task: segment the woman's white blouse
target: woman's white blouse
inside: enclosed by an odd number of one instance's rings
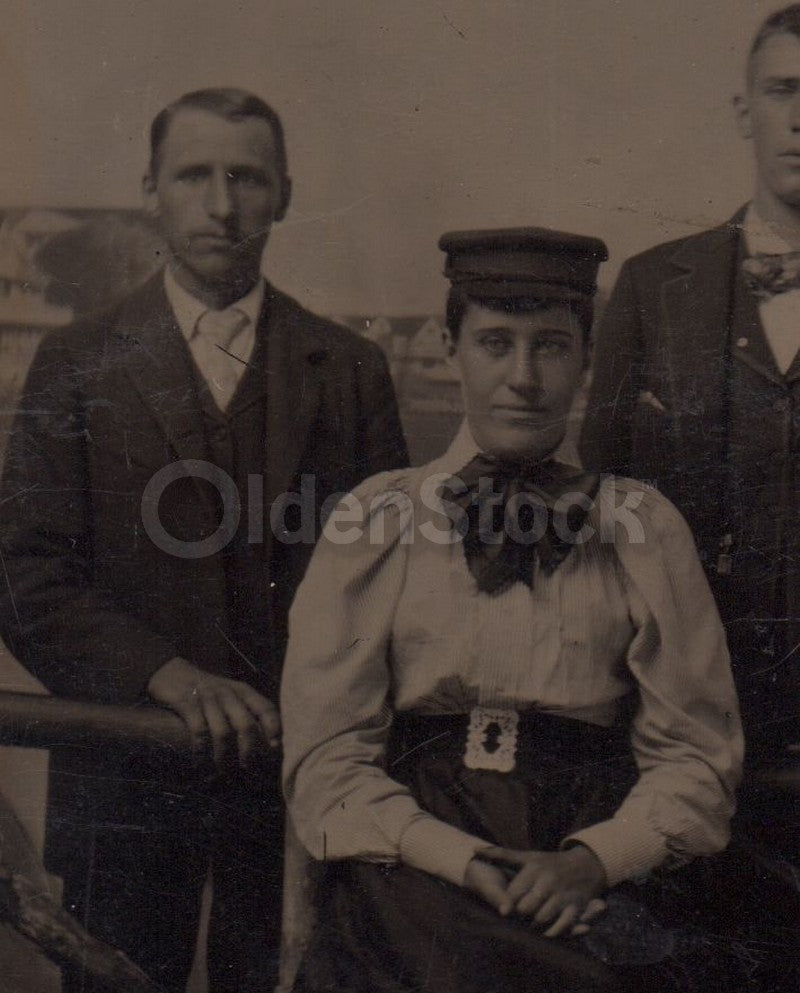
[[[468,569],[461,543],[436,499],[436,481],[458,473],[478,451],[464,429],[444,457],[424,467],[374,476],[351,494],[329,520],[293,606],[281,697],[285,756],[284,783],[290,814],[302,842],[314,858],[403,862],[461,885],[468,862],[487,842],[429,816],[385,769],[385,747],[394,710],[433,714],[469,712],[474,705],[540,710],[610,726],[624,697],[638,688],[639,702],[632,728],[632,744],[641,777],[612,818],[570,836],[591,848],[603,864],[610,886],[652,869],[671,856],[681,860],[721,850],[727,844],[743,750],[742,734],[723,630],[685,521],[659,493],[629,479],[605,479],[585,524],[592,532],[551,576],[536,572],[532,590],[520,582],[496,596],[479,592]]]

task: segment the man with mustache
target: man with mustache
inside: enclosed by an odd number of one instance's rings
[[[764,20],[749,52],[745,91],[734,99],[740,133],[754,145],[757,182],[752,200],[721,227],[649,250],[625,263],[598,333],[594,377],[581,447],[586,464],[655,482],[683,512],[692,527],[727,629],[751,763],[783,761],[788,747],[800,738],[800,351],[800,4],[792,4]],[[751,788],[742,795],[742,816],[748,834],[796,856],[797,805]]]
[[[280,721],[276,703],[290,601],[306,567],[327,498],[382,470],[406,463],[407,454],[386,362],[378,347],[307,311],[263,279],[260,262],[272,225],[284,218],[291,194],[282,124],[276,113],[256,96],[236,89],[212,89],[186,94],[157,115],[151,128],[151,161],[143,183],[144,203],[170,250],[166,267],[112,312],[46,337],[34,362],[20,406],[5,466],[0,544],[6,576],[0,630],[15,655],[55,694],[76,699],[136,705],[155,702],[177,711],[219,770],[211,779],[158,772],[115,754],[53,752],[49,812],[49,868],[65,878],[65,903],[99,936],[120,947],[168,991],[184,990],[194,948],[201,889],[210,863],[214,890],[208,950],[210,986],[215,991],[271,991],[277,981],[284,814],[278,786]],[[81,976],[67,976],[67,989],[87,989]]]

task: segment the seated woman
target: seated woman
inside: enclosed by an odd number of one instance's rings
[[[699,907],[698,867],[727,845],[744,744],[723,632],[686,524],[659,493],[628,479],[598,478],[568,464],[561,447],[572,403],[585,371],[597,269],[607,252],[598,240],[533,229],[452,234],[441,239],[452,287],[447,306],[448,350],[461,375],[467,420],[446,454],[427,466],[375,476],[346,498],[329,520],[293,607],[282,694],[286,797],[295,829],[312,858],[327,862],[319,917],[294,990],[348,993],[476,993],[618,989],[690,990],[714,979],[714,988],[746,990],[746,969],[719,931],[713,941],[690,924]]]

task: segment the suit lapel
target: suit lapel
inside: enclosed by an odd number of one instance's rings
[[[127,304],[120,318],[118,336],[126,354],[125,370],[135,390],[160,427],[179,459],[205,459],[208,455],[202,425],[202,413],[188,348],[174,317],[163,287],[163,278],[160,272]]]
[[[741,361],[760,376],[779,385],[784,382],[762,323],[756,298],[746,287],[740,278],[737,283],[731,321],[731,352],[735,361]]]
[[[795,357],[786,374],[785,379],[786,383],[793,383],[800,379],[800,349]]]
[[[266,336],[266,477],[265,494],[268,506],[291,486],[307,443],[310,430],[318,414],[322,393],[322,379],[330,348],[323,335],[309,325],[304,312],[285,296],[268,286],[260,332]]]
[[[727,224],[708,232],[705,237],[682,245],[670,260],[676,274],[663,283],[661,292],[663,368],[667,383],[666,393],[673,416],[673,441],[678,462],[704,472],[724,464],[726,429],[725,421],[729,378],[731,315],[742,214],[738,214]]]
[[[269,393],[270,375],[264,371],[268,368],[269,315],[267,309],[262,309],[255,336],[252,352],[249,361],[226,412],[228,419],[232,419],[255,403],[259,402]]]

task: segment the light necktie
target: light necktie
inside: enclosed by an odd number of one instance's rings
[[[196,333],[191,343],[195,359],[219,408],[224,411],[230,403],[247,364],[230,352],[236,338],[245,328],[249,320],[248,316],[239,308],[231,307],[223,310],[209,309],[202,314],[198,321]]]

